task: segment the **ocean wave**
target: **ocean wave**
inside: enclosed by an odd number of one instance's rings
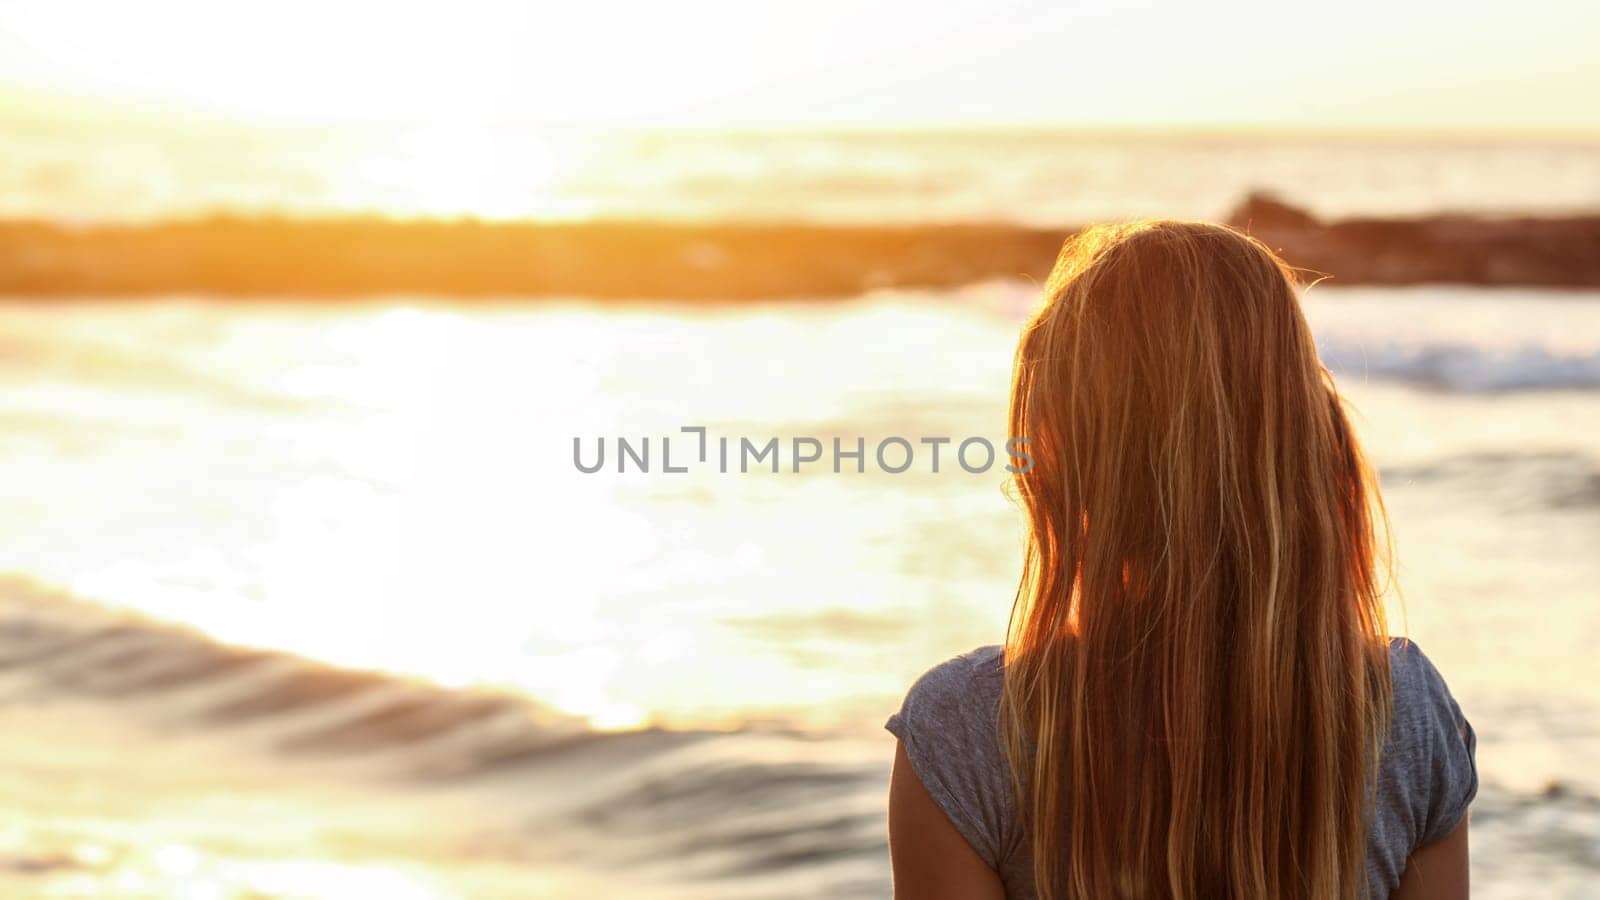
[[[237,736],[285,759],[350,763],[395,796],[478,798],[482,816],[442,818],[429,837],[464,859],[531,864],[553,859],[601,872],[621,872],[662,887],[661,897],[883,897],[889,890],[883,804],[888,769],[885,744],[750,729],[728,732],[664,730],[598,731],[519,695],[432,685],[389,674],[343,669],[286,654],[224,645],[190,629],[105,609],[19,577],[0,577],[0,702],[74,699],[104,702],[126,716],[153,715],[163,724]],[[1535,790],[1512,789],[1487,778],[1474,810],[1475,841],[1492,850],[1474,856],[1485,882],[1528,885],[1536,867],[1561,883],[1588,884],[1600,869],[1591,838],[1600,831],[1600,801],[1592,785],[1555,781]],[[0,869],[28,876],[83,868],[63,851],[24,848],[0,854]],[[1484,727],[1484,740],[1498,740],[1496,728]]]
[[[886,891],[884,810],[887,769],[881,745],[846,748],[817,736],[751,728],[723,731],[650,728],[603,732],[514,693],[439,686],[385,673],[344,669],[283,653],[225,645],[191,629],[114,611],[11,575],[0,579],[0,703],[80,701],[104,704],[84,711],[94,717],[114,706],[116,715],[158,722],[163,736],[179,728],[277,759],[286,772],[305,763],[307,776],[350,774],[396,796],[432,796],[440,790],[482,812],[478,819],[442,826],[436,838],[468,857],[575,864],[600,872],[624,869],[665,884],[700,884],[705,897],[746,896],[748,886],[765,884],[763,896],[800,896],[783,885],[802,871],[805,890],[843,897],[879,897]],[[0,864],[26,870],[55,864],[52,858],[17,857]]]
[[[284,653],[227,645],[191,629],[101,607],[19,577],[0,578],[0,674],[24,686],[29,696],[97,698],[131,706],[158,704],[161,719],[198,729],[250,728],[272,752],[324,756],[405,754],[397,770],[411,777],[430,779],[482,774],[536,760],[542,755],[607,741],[631,739],[627,734],[592,730],[579,718],[558,713],[521,694],[478,688],[450,688],[390,673],[345,669]],[[695,738],[695,731],[672,735],[657,728],[631,735],[660,743]]]
[[[1600,350],[1588,352],[1563,352],[1532,344],[1505,349],[1460,342],[1402,342],[1339,337],[1323,337],[1318,339],[1319,355],[1334,373],[1349,376],[1395,379],[1458,392],[1491,393],[1556,389],[1592,389],[1600,386]]]
[[[1545,513],[1554,510],[1600,509],[1600,471],[1586,454],[1574,452],[1479,452],[1438,458],[1424,462],[1382,467],[1381,474],[1386,485],[1424,484],[1444,487],[1455,497],[1488,499],[1507,512],[1527,511]]]

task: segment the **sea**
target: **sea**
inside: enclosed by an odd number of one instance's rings
[[[1003,471],[1006,393],[1018,327],[1038,302],[1038,285],[1019,278],[944,289],[721,304],[558,297],[381,296],[343,304],[293,296],[11,297],[0,301],[0,798],[0,893],[7,897],[426,898],[883,898],[890,894],[884,805],[893,740],[881,727],[917,675],[956,653],[1002,640],[1019,570],[1023,523]],[[32,126],[0,135],[0,216],[79,224],[158,221],[214,214],[733,221],[1069,223],[1149,215],[1220,218],[1250,190],[1270,189],[1322,216],[1557,213],[1600,210],[1600,143],[1399,137],[1053,133],[551,135],[422,131],[267,133],[161,128]],[[1380,472],[1399,558],[1389,623],[1434,659],[1476,730],[1481,787],[1472,815],[1473,892],[1483,898],[1600,896],[1600,291],[1431,285],[1371,288],[1333,281],[1305,291],[1305,312]],[[776,465],[739,454],[776,440]]]

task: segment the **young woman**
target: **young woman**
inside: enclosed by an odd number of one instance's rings
[[[1291,271],[1259,242],[1221,225],[1159,221],[1092,229],[1067,243],[1018,348],[1011,399],[1011,435],[1026,438],[1033,465],[1014,480],[1031,526],[1007,644],[977,650],[936,667],[917,682],[887,726],[900,739],[891,783],[889,825],[896,894],[899,898],[1466,898],[1468,806],[1477,791],[1473,733],[1436,669],[1414,644],[1387,638],[1379,578],[1387,563],[1378,490],[1304,320]]]

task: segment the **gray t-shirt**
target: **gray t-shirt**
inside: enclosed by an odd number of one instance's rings
[[[1035,898],[1030,855],[1020,826],[997,714],[1003,681],[1002,647],[989,645],[929,669],[910,689],[900,710],[885,725],[901,740],[915,773],[956,828],[984,860],[999,873],[1010,899]],[[1414,643],[1395,638],[1389,643],[1395,712],[1392,727],[1379,764],[1377,802],[1367,846],[1366,869],[1370,897],[1385,898],[1397,887],[1412,851],[1446,836],[1460,823],[1476,793],[1475,735],[1437,670]]]

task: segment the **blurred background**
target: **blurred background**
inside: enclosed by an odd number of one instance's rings
[[[1234,221],[1325,278],[1305,295],[1306,312],[1381,471],[1402,565],[1392,620],[1438,663],[1480,734],[1472,880],[1480,897],[1600,897],[1600,61],[1600,6],[1579,2],[1478,10],[1450,4],[937,3],[229,3],[18,0],[0,6],[0,720],[0,894],[9,897],[887,897],[884,797],[892,740],[880,727],[916,675],[953,654],[1001,640],[1020,563],[1021,523],[1000,471],[916,464],[904,475],[830,467],[734,472],[649,470],[580,472],[573,445],[672,436],[676,465],[700,426],[714,440],[925,438],[1003,440],[1011,351],[1061,239],[1085,222],[1155,215]]]

